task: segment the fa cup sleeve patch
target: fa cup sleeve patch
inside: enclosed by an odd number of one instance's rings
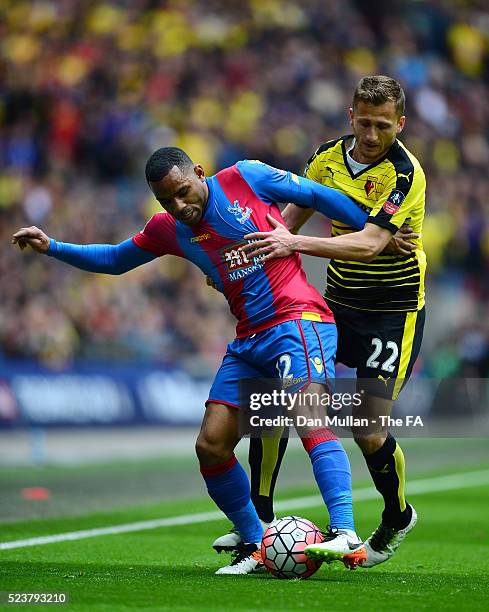
[[[401,191],[397,189],[393,189],[387,199],[383,206],[383,210],[390,215],[394,215],[398,210],[402,203],[405,198],[405,194]]]

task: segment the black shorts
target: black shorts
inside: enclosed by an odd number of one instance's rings
[[[338,340],[336,361],[357,369],[357,379],[368,379],[368,394],[395,400],[409,378],[420,349],[425,321],[425,308],[415,312],[374,312],[357,310],[336,304],[328,301],[328,305],[334,313],[338,332]]]

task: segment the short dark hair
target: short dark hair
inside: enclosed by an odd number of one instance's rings
[[[355,108],[359,101],[377,106],[385,103],[389,101],[395,102],[397,112],[399,116],[403,115],[405,111],[405,94],[400,84],[393,78],[382,75],[376,75],[374,76],[365,76],[359,82],[354,93],[352,107]]]
[[[194,166],[193,162],[189,156],[181,149],[177,147],[162,147],[153,152],[147,161],[145,169],[145,173],[147,182],[156,182],[162,180],[170,171],[175,165],[182,171]]]

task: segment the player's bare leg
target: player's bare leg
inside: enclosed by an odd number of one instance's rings
[[[196,443],[196,452],[201,466],[214,466],[230,459],[234,452],[235,447],[239,441],[237,409],[221,404],[210,402],[206,405],[206,409],[199,434]]]
[[[239,440],[237,409],[221,404],[210,402],[207,406],[201,429],[196,444],[196,451],[199,459],[201,472],[206,483],[209,494],[216,504],[230,520],[240,535],[243,542],[231,564],[218,570],[216,574],[248,574],[261,569],[262,565],[259,550],[263,529],[255,509],[250,499],[250,486],[248,477],[234,454],[234,449]]]
[[[366,541],[367,558],[362,567],[372,567],[389,559],[395,552],[405,537],[416,524],[417,516],[413,507],[406,502],[404,493],[405,485],[405,462],[403,453],[401,448],[393,436],[389,434],[386,428],[381,426],[379,416],[384,415],[390,416],[394,402],[388,399],[365,394],[364,402],[355,416],[368,417],[371,424],[373,418],[378,425],[371,425],[368,432],[355,432],[355,441],[362,451],[370,473],[377,489],[382,496],[385,504],[380,525]]]

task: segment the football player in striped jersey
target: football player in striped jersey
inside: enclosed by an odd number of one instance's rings
[[[258,232],[245,237],[255,242],[244,248],[249,256],[263,256],[265,260],[300,253],[329,258],[325,299],[335,316],[339,334],[336,360],[356,370],[358,387],[366,391],[365,399],[357,414],[378,421],[380,415],[390,415],[394,401],[409,378],[420,349],[425,317],[424,283],[426,262],[422,239],[426,183],[424,173],[417,159],[397,138],[405,126],[405,97],[400,83],[386,76],[368,76],[358,83],[349,113],[353,133],[328,142],[318,148],[306,165],[305,176],[347,194],[368,216],[365,227],[359,231],[341,221],[332,220],[332,238],[293,235],[282,226],[271,232]],[[377,489],[383,497],[385,505],[380,525],[365,543],[368,555],[363,567],[371,567],[389,559],[418,520],[414,508],[404,499],[405,463],[401,446],[381,424],[373,429],[353,432]],[[412,248],[408,254],[386,252],[385,248],[405,223],[411,227]],[[295,232],[315,211],[291,204],[283,211],[287,226]],[[315,545],[312,555],[321,557],[321,545]]]

